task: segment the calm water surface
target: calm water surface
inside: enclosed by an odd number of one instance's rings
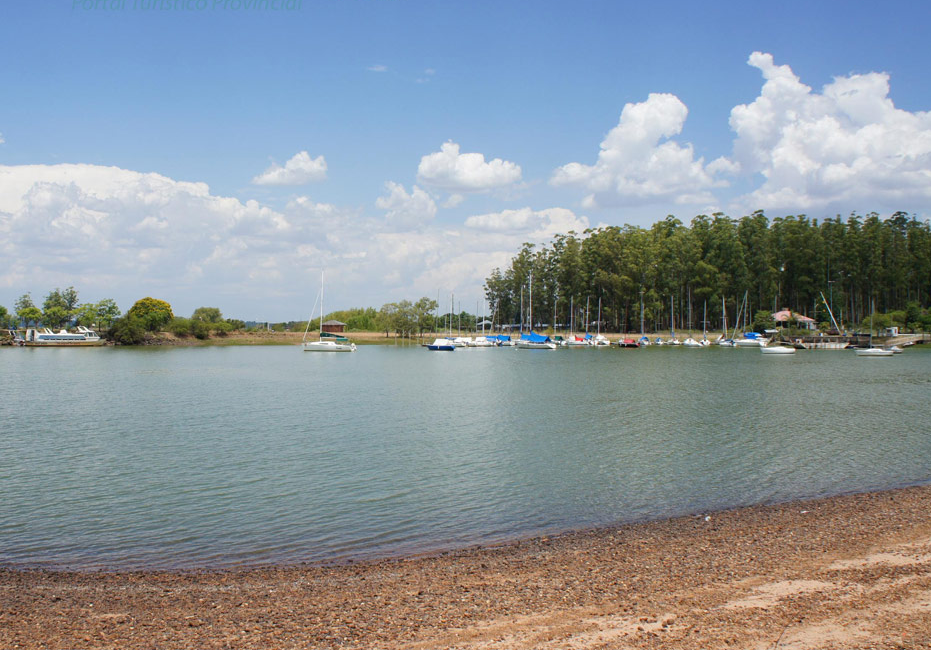
[[[304,353],[297,347],[231,347],[155,349],[0,349],[4,389],[0,401],[0,565],[93,568],[172,568],[306,562],[391,555],[501,541],[529,535],[798,498],[894,487],[931,481],[931,351],[913,348],[891,359],[863,359],[844,351],[813,351],[782,358],[742,349],[563,349],[551,352],[510,349],[467,349],[437,354],[417,347],[363,346],[354,354]]]

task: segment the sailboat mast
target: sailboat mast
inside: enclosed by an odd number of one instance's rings
[[[589,321],[589,304],[590,296],[587,296],[586,300],[585,317],[585,330],[586,334],[588,333]]]
[[[641,339],[644,335],[644,310],[643,293],[643,289],[640,292],[640,297],[641,317],[640,322],[641,328]]]
[[[325,271],[321,270],[321,311],[319,325],[319,338],[322,339],[322,326],[324,315],[324,272]]]
[[[529,276],[529,330],[532,334],[534,326],[532,315],[532,270]]]
[[[553,323],[553,331],[555,335],[556,329],[557,315],[558,293],[558,288],[554,296],[554,300]]]
[[[597,331],[597,335],[601,336],[600,335],[600,331],[601,309],[601,297],[599,297],[598,310]]]

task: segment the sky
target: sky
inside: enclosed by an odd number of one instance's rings
[[[482,284],[494,267],[505,268],[524,242],[544,245],[556,234],[610,225],[648,226],[672,214],[687,224],[698,214],[724,213],[736,219],[761,208],[770,217],[804,213],[812,219],[903,210],[924,220],[931,216],[931,49],[926,38],[931,2],[705,2],[368,0],[44,0],[0,3],[0,303],[9,309],[26,292],[38,303],[53,289],[75,286],[83,303],[113,298],[124,311],[145,295],[167,300],[181,317],[202,306],[219,307],[226,317],[275,322],[309,317],[325,270],[326,311],[438,296],[442,305],[482,314]]]

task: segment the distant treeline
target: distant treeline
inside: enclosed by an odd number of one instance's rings
[[[505,270],[495,268],[484,284],[486,297],[495,312],[495,323],[521,322],[521,303],[526,323],[532,282],[534,323],[568,323],[570,303],[575,306],[574,323],[581,324],[587,301],[590,322],[595,320],[599,298],[603,325],[615,331],[639,331],[642,296],[645,325],[648,330],[686,329],[690,310],[692,328],[701,329],[705,305],[709,328],[721,328],[723,297],[730,326],[746,292],[752,314],[759,310],[777,311],[786,308],[822,323],[830,322],[822,292],[839,321],[852,325],[868,319],[872,303],[878,312],[902,311],[902,320],[921,326],[931,295],[931,225],[901,211],[884,220],[874,213],[827,219],[820,223],[803,215],[768,219],[761,210],[737,220],[719,213],[694,217],[689,227],[671,215],[648,229],[632,226],[599,228],[558,236],[542,249],[525,243]]]

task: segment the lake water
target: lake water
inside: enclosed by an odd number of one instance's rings
[[[539,534],[761,503],[925,483],[931,480],[931,350],[912,348],[890,359],[863,359],[848,351],[813,351],[777,358],[747,349],[462,349],[451,353],[390,346],[362,346],[353,354],[304,353],[296,347],[0,349],[0,565],[93,568],[186,568],[358,559],[485,544]]]

